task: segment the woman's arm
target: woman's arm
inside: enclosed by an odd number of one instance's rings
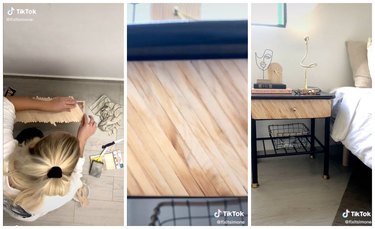
[[[53,112],[68,111],[76,106],[76,100],[70,97],[56,97],[49,101],[46,101],[34,99],[30,97],[22,96],[7,96],[7,98],[14,106],[16,111],[31,110],[36,110]]]
[[[77,137],[79,141],[80,149],[80,157],[83,157],[84,153],[84,148],[88,139],[95,133],[96,129],[96,123],[93,117],[91,116],[87,117],[87,115],[85,114],[82,119],[82,121],[77,133]]]

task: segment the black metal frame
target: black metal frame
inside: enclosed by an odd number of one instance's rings
[[[312,146],[312,141],[316,141],[319,145],[320,147],[318,148],[314,147],[315,149],[313,150],[306,147],[302,144],[303,147],[301,148],[286,149],[286,148],[279,149],[273,148],[272,153],[266,150],[265,145],[265,141],[269,140],[271,141],[277,138],[267,137],[261,138],[257,138],[257,141],[261,141],[263,144],[263,151],[258,151],[257,159],[258,158],[276,157],[281,156],[290,156],[308,154],[312,156],[313,158],[316,153],[323,153],[324,151],[324,146],[316,137],[312,137],[313,140],[311,140],[311,135],[305,135],[296,137],[296,138],[301,141],[300,139],[305,139],[309,144],[309,146]],[[282,138],[289,138],[287,137],[279,137]],[[263,152],[263,154],[259,153]]]
[[[195,219],[207,219],[208,225],[210,226],[219,224],[213,224],[212,221],[213,219],[218,220],[222,219],[227,220],[227,216],[223,216],[215,217],[212,212],[214,206],[219,207],[223,206],[223,211],[231,210],[233,209],[228,209],[228,205],[239,205],[239,210],[245,212],[244,216],[240,216],[240,221],[244,222],[243,226],[247,226],[248,222],[248,218],[247,210],[242,205],[248,202],[247,196],[246,198],[237,197],[237,198],[226,199],[220,200],[207,200],[199,202],[186,200],[186,201],[179,200],[175,201],[173,198],[171,201],[165,201],[161,202],[154,208],[152,216],[150,217],[151,221],[148,226],[162,226],[168,223],[173,222],[173,226],[177,226],[179,221],[184,220],[189,220],[189,226],[194,226],[193,221]],[[163,207],[172,208],[172,217],[167,219],[160,219],[159,215]],[[207,215],[199,216],[192,214],[191,207],[203,207],[207,208]],[[182,207],[186,207],[188,211],[188,215],[183,217],[176,217],[176,206]]]
[[[329,146],[330,136],[330,117],[324,118],[325,122],[325,127],[324,134],[325,132],[324,141],[324,145],[316,138],[315,133],[315,118],[311,118],[310,126],[311,130],[310,135],[298,136],[300,137],[309,139],[310,145],[310,152],[306,149],[303,151],[299,151],[295,148],[295,152],[288,152],[286,149],[284,153],[278,153],[276,149],[274,149],[274,154],[267,154],[266,151],[264,141],[273,139],[271,137],[263,138],[257,138],[256,129],[256,121],[267,121],[265,120],[259,120],[251,119],[252,130],[251,143],[252,182],[252,187],[255,188],[259,186],[258,179],[258,158],[274,157],[281,156],[292,156],[297,155],[310,154],[313,158],[315,155],[315,153],[324,153],[324,160],[323,179],[329,179],[329,156],[330,150]],[[257,145],[257,141],[263,141],[263,145],[264,155],[258,155]],[[318,149],[315,145],[315,140],[320,146]]]
[[[248,42],[248,20],[240,20],[238,21],[199,21],[189,22],[149,24],[133,24],[127,26],[127,57],[128,61],[160,60],[205,59],[242,58],[247,58]]]

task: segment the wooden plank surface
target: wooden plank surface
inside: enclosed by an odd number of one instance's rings
[[[327,99],[295,99],[293,100],[252,100],[252,106],[251,115],[253,119],[289,119],[312,118],[322,118],[331,116],[331,100]]]
[[[247,73],[247,62],[243,60],[212,60],[206,61],[198,60],[196,61],[165,61],[143,62],[128,62],[128,196],[135,196],[238,196],[247,196]]]

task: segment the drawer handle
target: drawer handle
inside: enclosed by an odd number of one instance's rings
[[[293,106],[292,111],[296,112],[294,111],[297,111],[297,109],[298,108],[294,107]]]

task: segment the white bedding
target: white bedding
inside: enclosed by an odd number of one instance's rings
[[[347,148],[365,164],[372,169],[372,156],[374,140],[373,130],[374,132],[374,124],[372,120],[373,112],[375,105],[375,94],[373,89],[369,88],[342,87],[330,92],[335,94],[335,98],[333,102],[333,114],[334,122],[331,134],[332,139],[337,142],[341,141],[346,148]]]

